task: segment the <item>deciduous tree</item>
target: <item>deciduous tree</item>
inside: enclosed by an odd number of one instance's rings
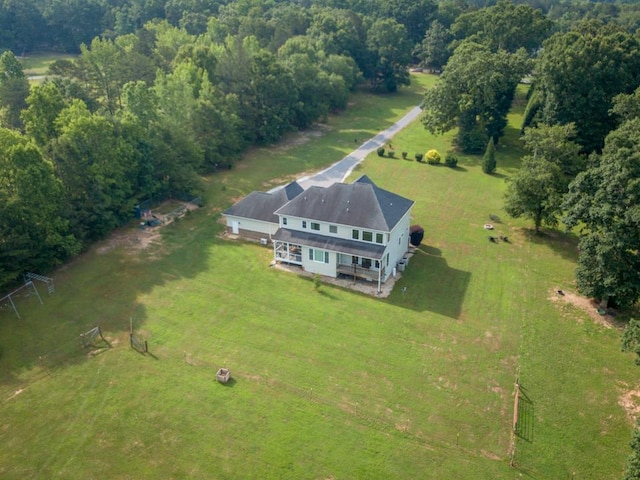
[[[640,297],[640,258],[637,251],[640,239],[640,120],[636,118],[626,122],[607,136],[602,155],[594,155],[592,160],[593,166],[580,174],[571,182],[563,207],[566,211],[565,224],[570,228],[581,225],[580,251],[576,273],[578,289],[585,295],[607,301],[611,300],[621,306],[633,305]]]
[[[464,41],[454,52],[435,86],[427,91],[423,103],[424,113],[422,121],[426,129],[435,134],[440,134],[458,127],[457,144],[467,153],[481,153],[490,137],[496,140],[502,135],[507,123],[506,117],[512,102],[517,84],[522,77],[529,69],[529,62],[526,53],[522,50],[513,55],[503,51],[492,53],[487,46]],[[478,140],[478,132],[485,137]]]
[[[541,158],[535,158],[527,156],[523,158],[520,169],[510,178],[505,197],[505,211],[514,218],[524,217],[533,220],[535,232],[539,234],[542,224],[553,226],[557,225],[559,216],[562,211],[562,194],[567,184],[562,178],[562,173],[558,165]]]
[[[574,123],[576,127],[576,141],[585,152],[599,151],[603,146],[606,135],[617,126],[616,118],[609,113],[614,95],[632,93],[640,83],[640,40],[610,24],[604,25],[596,21],[582,23],[574,30],[564,33],[558,33],[546,41],[536,66],[536,82],[543,96],[542,105],[542,120],[549,125]]]
[[[3,126],[10,128],[20,128],[22,125],[20,118],[20,113],[26,106],[26,99],[29,94],[29,83],[23,71],[22,66],[15,56],[11,51],[4,51],[0,57],[0,121]]]

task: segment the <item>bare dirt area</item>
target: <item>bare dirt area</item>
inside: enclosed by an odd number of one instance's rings
[[[607,328],[624,329],[624,324],[616,319],[613,315],[610,314],[611,310],[605,311],[599,309],[599,305],[592,299],[587,298],[573,292],[554,288],[550,293],[549,300],[553,302],[568,304],[588,314],[594,322]],[[576,320],[581,321],[581,319]]]
[[[312,139],[320,137],[326,134],[330,129],[329,125],[321,124],[315,124],[313,127],[307,130],[287,134],[283,139],[278,142],[277,146],[273,146],[272,148],[283,151],[293,147],[303,145]]]
[[[104,254],[110,251],[119,248],[123,248],[127,253],[134,254],[146,249],[152,245],[159,245],[161,242],[161,228],[170,224],[177,218],[184,216],[187,212],[200,208],[196,204],[172,200],[162,204],[147,216],[116,230],[106,239],[96,244],[95,248],[98,254]],[[167,207],[170,203],[177,207],[167,213],[160,213],[168,210]]]
[[[636,389],[629,389],[628,384],[621,383],[620,386],[622,393],[618,399],[618,404],[624,409],[631,424],[635,425],[638,418],[640,418],[640,390]]]

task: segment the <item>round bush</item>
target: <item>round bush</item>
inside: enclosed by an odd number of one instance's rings
[[[441,163],[441,156],[437,150],[433,149],[427,152],[425,156],[426,158],[427,163],[432,165]]]
[[[379,147],[377,150],[377,154],[379,157],[383,157],[385,153],[385,149],[383,147]]]
[[[416,161],[421,162],[423,159],[423,154],[421,153],[416,153],[415,156]]]
[[[448,153],[445,157],[445,162],[444,160],[445,165],[450,167],[452,168],[456,168],[458,162],[458,158],[452,153]]]

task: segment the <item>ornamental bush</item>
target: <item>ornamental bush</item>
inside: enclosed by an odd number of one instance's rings
[[[439,164],[441,161],[441,156],[437,150],[433,149],[427,152],[425,156],[426,158],[426,162],[431,165]]]
[[[495,146],[494,142],[492,138],[490,138],[483,158],[482,169],[484,173],[491,174],[495,172],[497,164],[495,157]]]
[[[379,147],[377,150],[377,154],[379,157],[383,157],[385,153],[385,149],[383,147]]]
[[[444,164],[445,162],[445,165],[452,168],[456,168],[458,162],[458,158],[452,153],[450,153],[450,152],[446,154]]]
[[[423,154],[421,153],[416,153],[415,156],[416,161],[421,162],[423,159]]]
[[[405,151],[402,152],[402,157],[403,159],[407,159],[407,157],[408,153]]]

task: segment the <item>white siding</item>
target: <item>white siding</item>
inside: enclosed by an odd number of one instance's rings
[[[392,272],[392,268],[396,266],[397,262],[408,252],[409,242],[410,213],[408,211],[403,218],[399,221],[394,229],[391,233],[390,241],[386,251],[389,255],[389,263],[385,270],[385,281]]]
[[[257,232],[265,234],[267,237],[273,234],[278,230],[278,225],[274,223],[266,222],[240,217],[230,216],[226,216],[226,223],[227,227],[231,228],[233,221],[237,221],[239,225],[240,232],[241,234],[243,230],[248,231]]]
[[[328,252],[329,259],[329,263],[317,262],[309,258],[309,247],[302,247],[302,265],[304,270],[311,273],[317,273],[321,275],[333,277],[337,277],[336,266],[337,264],[336,253],[332,252]]]

